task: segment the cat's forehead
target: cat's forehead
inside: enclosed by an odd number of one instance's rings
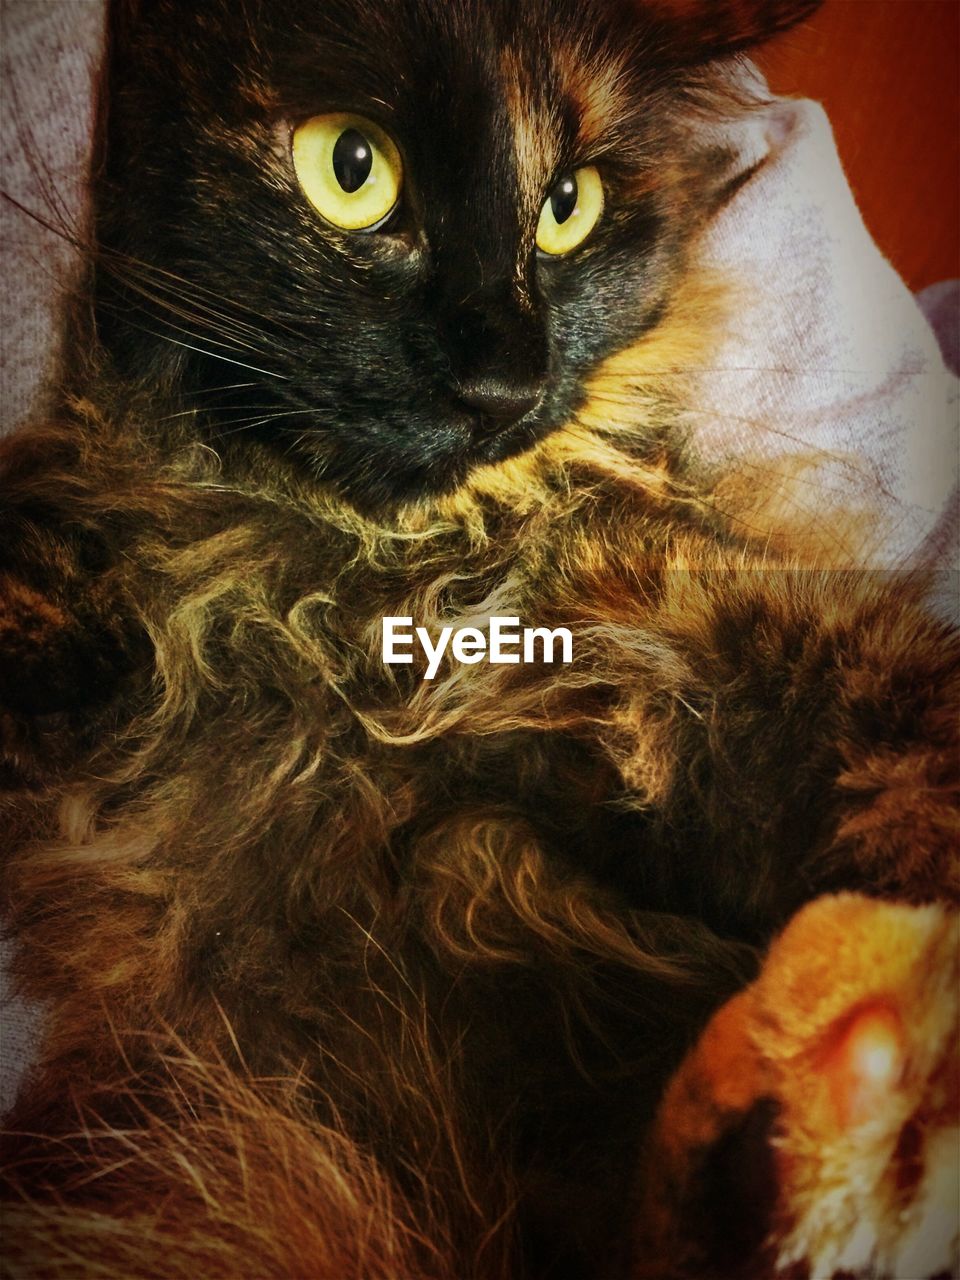
[[[584,42],[559,35],[541,63],[532,67],[521,44],[510,44],[500,52],[498,86],[503,95],[507,116],[513,135],[520,189],[539,190],[544,178],[573,157],[584,160],[616,139],[632,116],[632,98],[625,52],[614,48],[590,48]]]
[[[279,93],[284,94],[286,77],[300,95],[314,93],[341,106],[369,108],[417,134],[454,125],[463,136],[496,129],[512,134],[521,186],[539,186],[571,150],[583,154],[609,143],[626,125],[636,107],[637,65],[628,30],[604,0],[525,0],[525,4],[492,2],[449,4],[448,0],[401,0],[373,5],[364,0],[341,0],[300,13],[296,44],[274,63]]]

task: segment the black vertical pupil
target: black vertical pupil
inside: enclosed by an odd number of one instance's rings
[[[333,148],[332,159],[334,173],[341,188],[348,193],[353,193],[363,186],[369,176],[372,166],[372,148],[366,138],[356,129],[348,128],[339,137]]]
[[[552,191],[550,198],[552,213],[557,224],[562,224],[570,217],[576,208],[578,197],[578,187],[576,179],[572,174],[561,179]]]

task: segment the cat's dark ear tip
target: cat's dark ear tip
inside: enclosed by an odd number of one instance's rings
[[[821,7],[823,0],[639,0],[644,12],[664,29],[667,42],[678,62],[693,64],[733,55],[758,45],[805,20]]]

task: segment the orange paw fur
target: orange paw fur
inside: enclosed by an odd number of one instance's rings
[[[960,1258],[960,1136],[958,1030],[960,963],[957,915],[938,907],[915,908],[846,894],[818,900],[800,912],[773,946],[758,980],[716,1014],[668,1087],[646,1157],[636,1277],[705,1277],[848,1276],[915,1280],[956,1274]],[[708,1203],[721,1203],[731,1219],[755,1220],[748,1250],[722,1252],[729,1223],[718,1222],[716,1239],[696,1244],[698,1224]],[[737,1191],[718,1187],[716,1152],[724,1145],[736,1155],[721,1166],[753,1195],[758,1182],[743,1165],[767,1161],[769,1204],[731,1202]],[[754,1124],[750,1143],[736,1144],[762,1109],[770,1119],[758,1145]]]
[[[904,1030],[897,1012],[886,1001],[869,1004],[854,1011],[847,1021],[831,1030],[822,1063],[839,1125],[848,1129],[867,1123],[881,1113],[903,1081],[907,1055]]]

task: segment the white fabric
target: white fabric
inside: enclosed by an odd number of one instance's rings
[[[698,381],[694,414],[695,439],[705,456],[773,460],[819,454],[799,487],[812,518],[827,519],[832,509],[853,507],[870,513],[872,530],[862,558],[872,565],[893,567],[924,561],[955,565],[956,541],[950,546],[958,479],[958,379],[946,369],[937,340],[910,292],[868,235],[840,165],[830,126],[821,107],[811,102],[781,100],[738,131],[745,162],[760,167],[711,225],[701,246],[702,262],[735,283],[736,296],[719,353]]]
[[[737,303],[716,360],[697,377],[691,418],[696,441],[706,455],[767,460],[817,453],[818,459],[805,475],[807,508],[815,518],[835,505],[860,504],[878,514],[871,563],[897,565],[923,560],[954,563],[957,468],[957,383],[945,368],[934,336],[908,291],[866,233],[842,172],[827,121],[818,105],[780,102],[737,130],[744,167],[760,166],[711,225],[700,247],[703,262],[737,283]],[[90,119],[89,88],[102,32],[101,0],[4,0],[3,189],[44,213],[43,185],[51,179],[75,220],[80,220],[80,175]],[[70,260],[56,239],[5,206],[0,243],[9,298],[3,315],[2,424],[9,428],[37,401],[37,388],[49,368],[57,285]],[[7,993],[0,1001],[0,1111],[10,1105],[37,1033],[36,1014]],[[33,159],[28,161],[22,145],[24,121],[33,135]]]
[[[102,0],[0,0],[0,190],[60,229],[83,235],[83,194],[93,118],[92,80],[100,60],[104,17]],[[0,431],[11,429],[36,404],[41,383],[53,371],[57,317],[75,254],[62,235],[45,229],[0,198],[0,357]]]

